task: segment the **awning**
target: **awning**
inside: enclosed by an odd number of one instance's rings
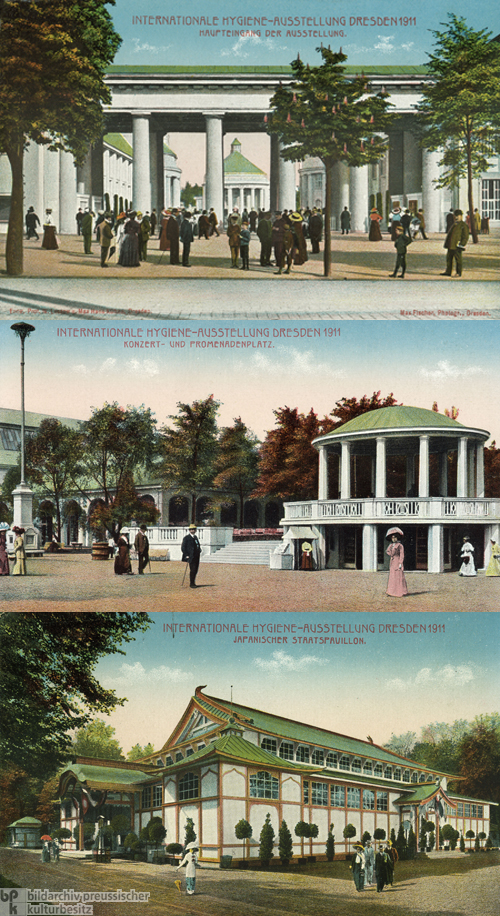
[[[283,540],[302,539],[317,539],[319,536],[313,532],[312,528],[308,526],[301,527],[295,526],[291,526],[283,535]]]

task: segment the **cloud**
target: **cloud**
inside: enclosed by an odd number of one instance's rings
[[[475,679],[474,671],[470,665],[455,665],[447,664],[440,668],[432,668],[426,667],[419,670],[413,678],[411,677],[405,680],[398,678],[386,681],[386,685],[387,689],[407,692],[412,690],[416,687],[423,687],[430,686],[435,689],[434,685],[438,684],[442,688],[451,687],[453,688],[462,686],[469,683]]]
[[[433,369],[428,369],[423,367],[419,369],[419,374],[425,378],[434,379],[453,379],[464,378],[483,374],[487,374],[485,369],[479,366],[457,366],[452,364],[446,360],[438,361],[437,367]]]
[[[256,46],[263,46],[268,50],[278,51],[285,50],[287,46],[277,46],[272,39],[263,40],[255,33],[250,30],[240,36],[233,46],[230,49],[221,51],[219,56],[224,57],[233,56],[241,59],[248,58]]]
[[[115,684],[146,683],[154,686],[155,682],[170,683],[180,683],[189,682],[192,678],[192,672],[186,672],[179,668],[171,668],[164,665],[146,670],[140,661],[132,664],[123,663],[120,667],[118,676],[112,680]]]
[[[312,350],[299,350],[292,347],[277,347],[273,352],[277,355],[269,356],[263,353],[252,354],[250,368],[260,374],[266,372],[271,375],[276,375],[289,377],[316,376],[323,374],[331,378],[346,378],[346,371],[342,368],[336,368],[334,363],[319,363],[315,354]]]
[[[151,359],[145,359],[141,360],[135,359],[130,359],[127,364],[127,369],[132,373],[145,375],[151,378],[159,374],[160,370],[156,362]]]
[[[89,368],[84,364],[77,364],[72,367],[72,371],[80,375],[88,375],[90,372]]]
[[[374,49],[382,52],[383,53],[390,53],[394,50],[396,46],[393,42],[394,36],[378,36],[379,41],[374,45]]]
[[[299,658],[295,658],[281,650],[273,652],[270,659],[256,658],[255,663],[258,668],[272,672],[285,671],[302,671],[314,665],[325,665],[329,662],[325,659],[321,659],[315,656],[306,655]]]
[[[135,54],[144,52],[144,51],[150,54],[159,54],[164,52],[172,48],[172,45],[162,46],[156,46],[141,42],[139,39],[135,38],[133,41],[133,53]]]
[[[117,363],[116,358],[108,357],[101,365],[98,370],[100,374],[106,374],[114,371],[116,367]]]

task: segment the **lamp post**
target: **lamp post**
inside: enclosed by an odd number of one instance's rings
[[[25,481],[25,406],[24,383],[24,368],[25,364],[24,345],[25,339],[36,329],[31,325],[24,322],[19,322],[10,327],[21,340],[21,470],[21,480],[19,486],[13,491],[14,513],[14,526],[22,527],[26,530],[25,544],[37,547],[37,534],[33,527],[32,514],[32,502],[33,494]]]

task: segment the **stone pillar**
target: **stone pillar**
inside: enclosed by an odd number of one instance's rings
[[[476,492],[475,494],[477,498],[484,498],[485,491],[484,482],[484,443],[479,441],[476,445]]]
[[[139,210],[144,213],[151,210],[151,186],[150,163],[150,112],[142,112],[133,116],[133,185],[132,190],[133,206],[135,210]]]
[[[159,215],[164,204],[164,181],[163,148],[163,133],[156,131],[150,135],[150,165],[151,187],[151,210],[155,207]]]
[[[174,176],[172,179],[172,192],[171,207],[180,207],[181,203],[181,181],[179,176]]]
[[[375,498],[386,498],[386,441],[385,437],[376,437],[376,462],[375,485]]]
[[[60,233],[69,234],[75,234],[77,230],[75,215],[77,210],[76,183],[76,169],[72,153],[61,151],[60,154],[59,213],[59,222],[58,229]]]
[[[59,188],[60,162],[59,151],[50,151],[46,150],[44,158],[44,197],[41,212],[38,214],[42,225],[42,235],[43,233],[43,224],[45,220],[45,212],[48,207],[52,210],[52,219],[59,231]]]
[[[90,199],[91,191],[91,163],[92,159],[91,152],[90,148],[83,164],[77,168],[77,193],[81,196],[88,196]]]
[[[91,208],[100,209],[103,207],[103,195],[104,191],[103,184],[103,146],[102,137],[93,143],[91,150]]]
[[[364,524],[362,534],[362,569],[365,571],[377,571],[377,530],[375,525],[371,524]]]
[[[224,112],[218,112],[204,113],[206,126],[206,174],[205,197],[205,206],[207,210],[213,207],[219,219],[223,220],[224,182],[223,145],[223,122]]]
[[[404,180],[404,193],[407,198],[417,194],[422,185],[422,163],[421,150],[415,137],[411,131],[403,130]]]
[[[425,435],[419,436],[419,483],[418,494],[420,498],[429,498],[429,436]]]
[[[428,532],[428,573],[444,573],[444,549],[443,526],[438,524],[429,525]]]
[[[436,188],[433,182],[439,177],[440,172],[438,163],[442,154],[441,152],[432,152],[424,149],[422,153],[422,204],[426,225],[426,232],[440,232],[444,227],[444,213],[441,212],[442,208],[441,199],[441,190]]]
[[[325,446],[321,445],[319,448],[319,476],[318,499],[321,500],[328,500],[328,454]]]
[[[340,161],[335,163],[332,169],[331,184],[331,214],[332,224],[335,229],[340,230],[340,215],[345,206],[349,207],[349,169],[346,163]]]
[[[369,203],[368,188],[368,177],[369,173],[368,166],[350,168],[350,200],[351,226],[354,231],[368,232]]]
[[[282,209],[295,210],[296,204],[296,182],[295,171],[296,167],[295,163],[284,160],[280,154],[279,161],[279,181],[278,204],[278,209]],[[280,150],[284,147],[280,143]]]
[[[457,497],[465,497],[468,495],[467,484],[467,438],[463,437],[459,439],[458,447],[457,466]]]
[[[350,499],[351,493],[351,470],[350,463],[351,445],[350,441],[343,441],[341,444],[341,486],[340,499]]]
[[[439,459],[439,490],[440,496],[444,497],[448,496],[448,451],[440,452]]]
[[[468,450],[467,462],[468,466],[467,473],[467,496],[474,497],[476,488],[475,486],[476,482],[475,477],[475,451],[476,451],[472,442],[471,446]]]
[[[270,140],[270,196],[269,207],[273,217],[278,208],[279,167],[279,139],[276,134],[272,134]],[[229,203],[229,209],[231,209],[231,205]]]
[[[27,148],[24,153],[24,171],[25,175],[24,184],[24,212],[26,212],[29,206],[33,206],[42,223],[43,222],[44,206],[44,147],[35,143],[30,141]]]

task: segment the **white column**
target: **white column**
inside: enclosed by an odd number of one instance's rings
[[[326,447],[323,445],[319,447],[319,476],[318,499],[321,500],[328,500],[328,459]]]
[[[349,169],[346,163],[340,161],[335,163],[332,169],[331,184],[332,191],[331,196],[331,216],[333,223],[333,227],[340,230],[340,215],[345,206],[349,207]]]
[[[33,206],[35,211],[43,223],[44,205],[44,147],[35,143],[34,141],[30,141],[27,148],[24,153],[24,212],[29,206]]]
[[[429,436],[425,435],[419,436],[419,490],[418,495],[422,498],[428,498],[429,494]]]
[[[58,229],[60,233],[69,234],[75,234],[77,229],[75,215],[77,210],[76,183],[76,169],[72,154],[68,152],[60,151],[59,216],[59,222]]]
[[[439,489],[440,495],[444,497],[448,495],[448,451],[440,452],[439,459]]]
[[[375,498],[386,498],[386,441],[385,437],[377,437],[376,442],[376,462],[375,485]]]
[[[465,497],[468,495],[467,490],[467,439],[463,437],[459,439],[458,447],[457,468],[457,497]]]
[[[377,547],[376,526],[371,524],[363,524],[362,539],[362,569],[365,571],[377,571]]]
[[[432,152],[424,149],[422,152],[422,202],[427,232],[437,232],[441,231],[444,214],[441,213],[442,208],[441,199],[441,190],[435,188],[434,179],[439,179],[440,171],[438,163],[442,155],[440,151]]]
[[[278,209],[282,211],[284,209],[291,210],[295,210],[296,202],[296,184],[295,171],[296,167],[295,163],[284,160],[280,154],[279,161],[279,180]],[[284,147],[280,143],[280,149]]]
[[[181,201],[181,182],[179,176],[174,176],[172,179],[172,192],[171,207],[180,207]]]
[[[484,482],[484,443],[479,441],[476,445],[476,498],[484,498],[485,491]]]
[[[368,184],[368,177],[369,173],[368,166],[350,168],[350,200],[351,226],[354,231],[367,231],[368,225],[369,207]]]
[[[467,479],[467,496],[471,497],[475,496],[475,449],[472,442],[471,444],[471,448],[468,449],[468,458],[467,462],[468,466]]]
[[[46,150],[44,158],[44,197],[42,211],[38,214],[43,227],[45,216],[45,210],[49,207],[52,211],[52,219],[58,229],[59,227],[59,187],[60,165],[59,151],[50,151]]]
[[[444,573],[444,548],[443,527],[439,524],[429,525],[428,532],[428,573]]]
[[[351,491],[351,475],[350,462],[351,444],[348,440],[341,443],[341,499],[350,499]]]
[[[133,116],[133,205],[135,209],[144,212],[151,209],[150,157],[149,113],[143,112]]]
[[[207,210],[213,207],[219,219],[223,220],[223,200],[224,178],[223,151],[223,122],[224,112],[218,112],[204,113],[206,128],[206,197],[205,206]]]

